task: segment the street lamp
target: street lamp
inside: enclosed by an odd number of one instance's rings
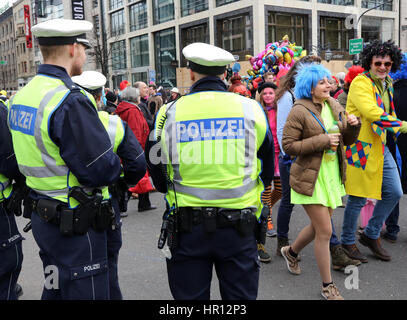
[[[325,52],[325,60],[329,63],[332,59],[333,55],[332,51],[328,48]]]

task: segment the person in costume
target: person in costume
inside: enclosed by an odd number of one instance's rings
[[[399,69],[402,59],[401,50],[390,41],[383,43],[377,40],[366,46],[361,55],[362,66],[366,71],[355,78],[350,87],[346,108],[347,112],[361,118],[362,126],[357,141],[352,145],[346,148],[348,179],[345,185],[346,191],[349,195],[345,209],[341,239],[342,245],[350,257],[367,263],[367,258],[360,252],[355,243],[355,235],[359,214],[366,201],[366,197],[378,200],[372,215],[365,229],[360,235],[359,242],[370,249],[377,258],[386,261],[391,260],[391,256],[382,246],[380,240],[380,232],[383,224],[398,202],[402,195],[402,188],[396,164],[388,148],[389,141],[395,138],[401,133],[407,132],[407,122],[398,119],[395,112],[393,96],[394,92],[392,80],[388,75],[390,71],[394,72]]]
[[[345,194],[344,184],[346,177],[346,167],[343,146],[354,143],[360,128],[360,123],[357,117],[353,115],[347,115],[339,103],[330,96],[331,86],[329,82],[331,76],[330,72],[321,65],[312,64],[300,68],[296,78],[294,93],[297,100],[289,114],[283,132],[282,146],[285,153],[295,158],[290,171],[291,200],[292,204],[302,204],[311,221],[309,225],[303,228],[291,246],[286,246],[281,249],[281,254],[285,258],[289,272],[298,276],[301,272],[297,257],[299,252],[307,245],[314,240],[315,255],[323,283],[321,293],[324,298],[330,300],[343,300],[331,278],[329,241],[332,233],[331,216],[334,209],[342,204],[342,198]],[[329,133],[335,124],[339,128],[337,133]]]

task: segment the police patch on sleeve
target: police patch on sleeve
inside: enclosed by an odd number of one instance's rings
[[[22,105],[12,105],[9,114],[9,124],[11,129],[22,132],[22,133],[34,136],[35,121],[37,114],[37,110],[38,109]]]
[[[204,119],[176,122],[176,132],[177,142],[179,143],[195,141],[229,139],[244,139],[244,118],[214,118],[210,119]]]

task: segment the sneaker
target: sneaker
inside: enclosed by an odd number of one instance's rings
[[[327,300],[344,300],[344,299],[339,293],[339,291],[335,284],[332,283],[326,287],[322,287],[321,295]]]
[[[269,237],[276,237],[277,235],[277,233],[275,229],[269,229],[268,231],[267,229],[266,235]]]
[[[120,215],[121,218],[127,217],[129,215],[125,212],[121,212]]]
[[[277,237],[277,249],[276,251],[277,255],[282,256],[281,251],[282,248],[286,246],[289,246],[289,242],[287,238],[281,238]]]
[[[259,260],[264,263],[268,263],[271,262],[272,259],[270,255],[267,253],[263,244],[258,244],[257,243],[258,251]]]
[[[331,248],[331,253],[332,263],[333,269],[338,271],[344,269],[346,266],[351,265],[359,266],[361,263],[361,261],[354,259],[349,258],[340,244],[337,245]]]
[[[289,272],[295,275],[297,275],[301,274],[301,270],[297,259],[290,255],[289,250],[290,246],[286,246],[282,248],[281,249],[281,253],[284,258],[286,261]]]

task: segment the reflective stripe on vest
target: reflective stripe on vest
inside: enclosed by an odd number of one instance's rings
[[[113,152],[117,155],[117,149],[118,147],[121,143],[124,137],[124,127],[120,117],[116,115],[111,115],[104,111],[100,111],[98,112],[99,118],[106,129],[107,133],[108,133],[111,144],[113,148]]]
[[[60,79],[42,75],[37,75],[22,89],[13,97],[10,107],[8,122],[13,138],[13,145],[20,171],[26,176],[27,185],[36,192],[41,194],[66,203],[72,208],[76,207],[79,203],[74,199],[68,199],[69,188],[75,186],[79,186],[83,187],[69,169],[61,157],[59,148],[52,140],[49,135],[49,120],[54,112],[66,98],[70,91]],[[93,188],[87,188],[88,192],[92,192]]]
[[[0,176],[0,202],[6,199],[10,196],[12,189],[12,185],[9,179],[3,175],[1,173]]]
[[[162,108],[157,116],[157,122],[166,121],[162,133],[161,145],[168,164],[168,174],[174,185],[179,206],[212,206],[239,209],[247,207],[261,209],[261,193],[264,187],[259,177],[261,163],[257,156],[257,151],[263,142],[268,128],[265,114],[259,104],[251,100],[231,93],[221,92],[202,92],[186,96],[169,105]],[[167,200],[171,206],[175,205],[173,190],[170,186],[167,195]],[[192,153],[191,159],[187,158]]]

